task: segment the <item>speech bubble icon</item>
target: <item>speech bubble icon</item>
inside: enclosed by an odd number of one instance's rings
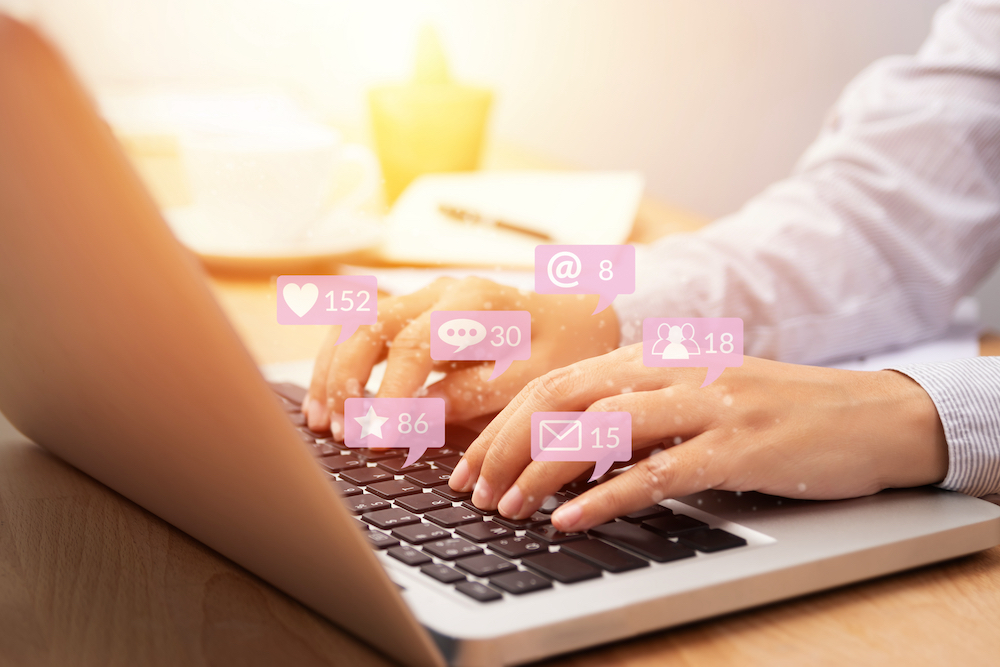
[[[592,461],[596,464],[590,481],[594,481],[608,472],[614,463],[629,461],[632,455],[631,414],[627,412],[610,412],[588,411],[584,412],[536,412],[532,414],[531,427],[531,456],[534,461]]]
[[[726,368],[742,366],[744,355],[744,331],[742,318],[646,318],[643,322],[643,360],[646,367],[707,367],[706,381],[700,386],[704,387],[718,379]]]
[[[432,311],[431,316],[431,359],[441,361],[496,361],[489,380],[493,380],[507,370],[514,360],[525,360],[530,358],[531,331],[531,314],[527,311]]]
[[[446,321],[438,327],[438,337],[443,341],[457,347],[455,353],[460,352],[469,346],[483,341],[486,336],[486,327],[478,321],[464,318],[459,318]]]
[[[341,330],[335,344],[339,344],[350,338],[361,325],[371,325],[377,323],[377,280],[375,276],[299,275],[284,275],[277,278],[277,318],[280,325],[341,325]]]
[[[344,423],[345,427],[345,445],[350,448],[399,448],[408,450],[404,468],[412,465],[430,448],[438,448],[444,445],[445,431],[445,401],[440,398],[350,398],[345,401]]]
[[[535,251],[535,291],[540,294],[599,294],[599,302],[593,314],[597,314],[612,304],[617,295],[635,293],[635,247],[630,245],[537,245]]]

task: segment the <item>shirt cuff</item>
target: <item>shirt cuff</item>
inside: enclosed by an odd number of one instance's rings
[[[890,368],[906,375],[915,381],[928,393],[935,405],[944,428],[949,454],[949,470],[940,487],[976,496],[982,496],[1000,492],[1000,357],[980,357],[943,363],[910,365]]]

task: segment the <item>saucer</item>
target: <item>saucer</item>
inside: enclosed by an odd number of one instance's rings
[[[208,268],[235,271],[291,271],[298,267],[306,267],[320,263],[356,259],[357,254],[378,246],[383,239],[384,225],[380,217],[369,213],[335,210],[328,212],[298,239],[268,246],[248,246],[214,225],[206,212],[195,206],[165,208],[163,215],[177,238],[197,255]]]

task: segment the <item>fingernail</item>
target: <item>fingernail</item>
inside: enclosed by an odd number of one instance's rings
[[[484,478],[481,477],[476,483],[472,498],[473,504],[482,509],[493,509],[492,505],[493,499],[493,493],[491,487]]]
[[[503,516],[510,518],[519,518],[519,514],[523,506],[524,502],[523,494],[517,485],[515,484],[505,493],[498,505],[498,509]]]
[[[324,408],[318,400],[312,399],[309,403],[307,418],[308,425],[311,430],[318,432],[325,430],[325,421],[326,417]]]
[[[449,480],[449,485],[453,490],[461,492],[467,491],[467,485],[469,481],[469,467],[467,462],[463,457],[454,469]]]
[[[339,413],[332,413],[330,416],[330,430],[334,440],[340,442],[344,441],[345,434],[344,423],[344,415]]]
[[[308,391],[303,400],[301,407],[301,412],[307,416],[309,408],[310,402],[310,396]]]
[[[581,523],[582,515],[582,510],[578,503],[566,503],[555,511],[552,516],[552,521],[556,528],[563,532],[574,532],[578,530]]]

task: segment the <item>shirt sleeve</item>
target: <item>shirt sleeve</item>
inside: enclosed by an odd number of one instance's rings
[[[921,385],[934,402],[943,425],[949,451],[949,470],[940,487],[977,496],[1000,493],[1000,357],[981,357],[943,363],[902,366],[891,369],[905,374]]]
[[[862,355],[939,336],[947,328],[954,305],[990,272],[1000,253],[1000,2],[970,1],[949,3],[937,13],[931,35],[916,55],[880,60],[856,78],[843,93],[814,144],[804,154],[792,175],[748,202],[743,209],[692,234],[672,236],[637,252],[637,291],[632,295],[620,295],[616,303],[623,345],[640,341],[644,317],[741,317],[745,324],[746,354],[802,363],[817,363]]]

